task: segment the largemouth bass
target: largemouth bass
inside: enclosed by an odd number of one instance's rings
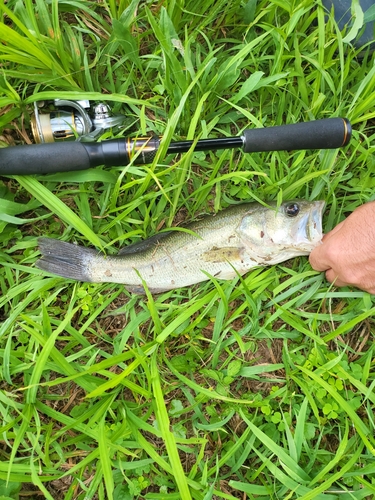
[[[106,256],[94,250],[53,239],[39,238],[39,246],[42,256],[36,264],[39,268],[51,273],[80,281],[121,283],[134,293],[144,293],[142,279],[153,294],[198,283],[209,279],[209,275],[226,280],[232,279],[238,274],[243,275],[250,269],[257,266],[272,265],[300,255],[307,255],[320,243],[322,236],[322,214],[325,203],[321,201],[292,201],[283,203],[277,208],[273,202],[266,207],[256,203],[249,203],[232,206],[213,216],[206,216],[186,226],[189,231],[172,230],[155,235],[146,240],[127,246],[115,256]]]

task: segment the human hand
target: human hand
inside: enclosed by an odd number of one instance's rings
[[[369,202],[357,208],[342,222],[323,237],[323,242],[310,253],[310,264],[316,271],[326,271],[326,277],[329,282],[334,282],[335,286],[344,286],[351,285],[375,295],[375,202]]]

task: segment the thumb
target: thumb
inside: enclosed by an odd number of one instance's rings
[[[332,238],[337,237],[337,233],[341,230],[345,221],[343,221],[336,226],[328,233],[323,236],[322,244],[317,246],[310,254],[309,260],[311,267],[317,271],[325,271],[333,267],[334,264],[331,259],[328,255],[328,251],[329,246],[328,244]]]
[[[313,269],[317,271],[325,271],[331,268],[331,264],[328,260],[326,256],[325,243],[324,245],[324,241],[322,244],[317,246],[310,254],[309,259],[310,264]]]

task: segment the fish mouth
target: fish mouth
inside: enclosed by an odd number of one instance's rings
[[[322,231],[322,218],[325,205],[325,201],[308,202],[309,206],[301,219],[300,219],[296,228],[296,246],[307,253],[309,253],[321,242],[323,234]]]
[[[306,237],[314,246],[321,242],[323,235],[322,226],[322,222],[323,212],[326,204],[325,201],[320,200],[313,202],[310,212],[309,211],[308,220],[306,226]]]

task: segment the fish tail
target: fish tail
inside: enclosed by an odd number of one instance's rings
[[[95,250],[64,242],[55,239],[45,238],[38,238],[38,244],[42,257],[35,263],[38,268],[53,274],[79,281],[92,281],[88,265],[97,254]]]

